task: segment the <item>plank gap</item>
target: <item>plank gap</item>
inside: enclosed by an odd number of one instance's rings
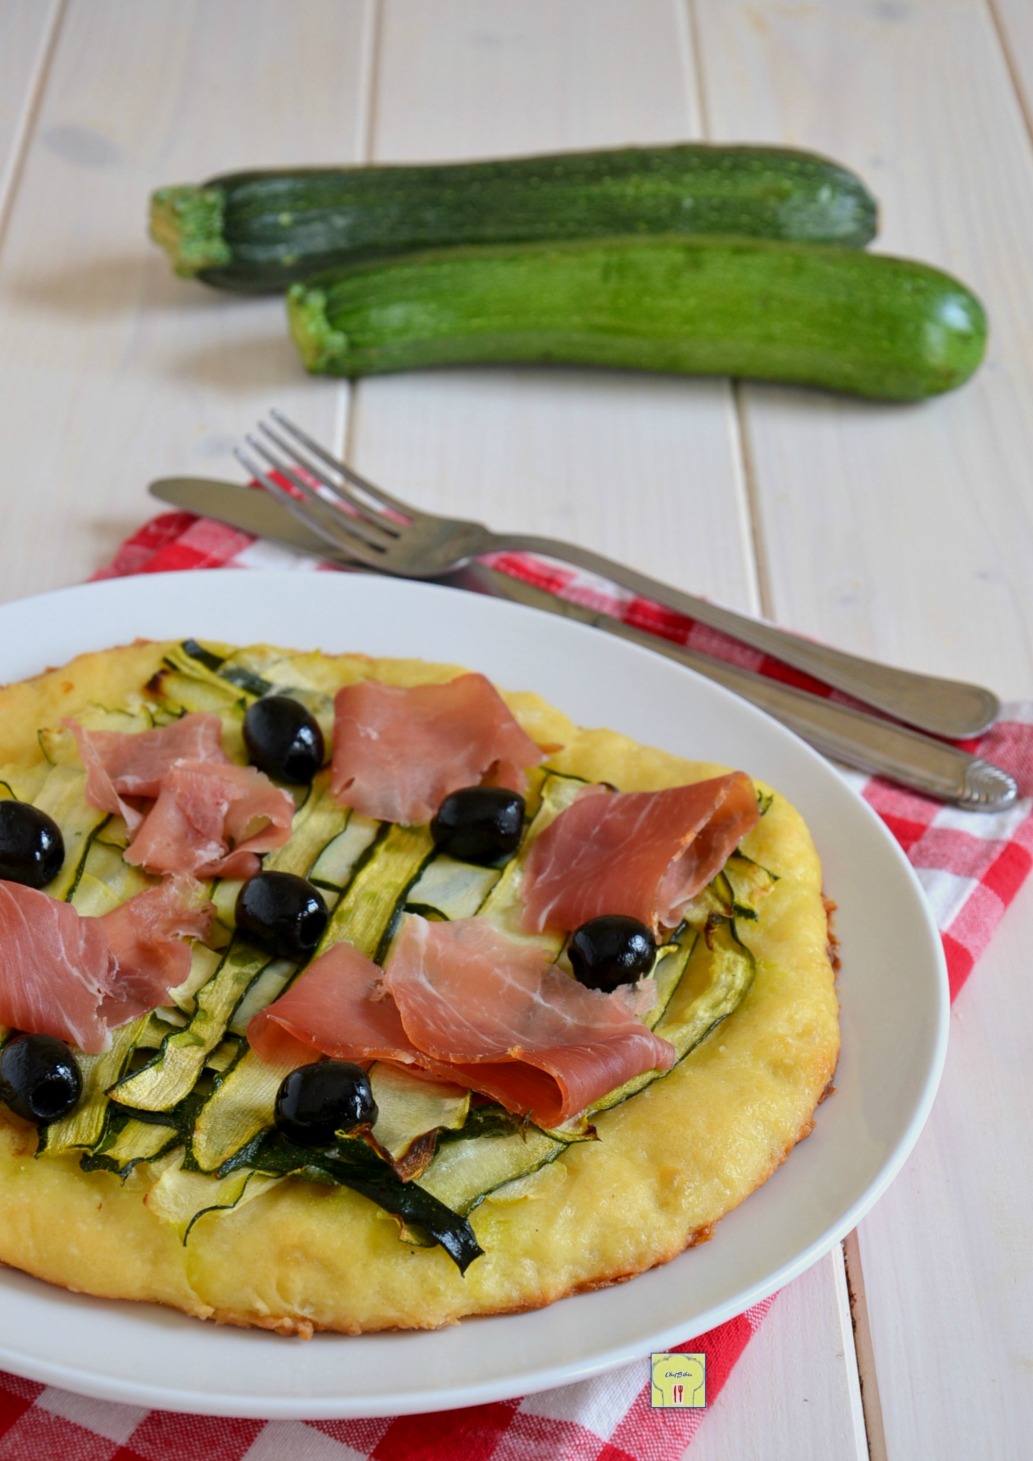
[[[857,1232],[853,1229],[843,1241],[844,1268],[860,1387],[860,1393],[870,1461],[887,1461],[886,1439],[876,1371],[874,1351]]]
[[[763,517],[761,512],[759,478],[751,447],[742,392],[742,382],[732,379],[730,386],[734,427],[733,444],[746,512],[749,540],[749,559],[752,567],[753,591],[760,615],[770,619],[774,619],[774,594],[763,535]]]
[[[695,77],[698,100],[699,119],[703,140],[711,140],[710,115],[709,111],[707,83],[703,64],[701,34],[696,8],[696,0],[685,0],[685,5],[681,12],[687,25],[688,48]]]
[[[30,139],[36,124],[68,0],[55,0],[52,15],[39,52],[34,74],[27,89],[21,117],[16,127],[10,154],[10,168],[0,196],[0,248],[2,248],[11,212],[28,152]]]
[[[750,580],[749,589],[755,605],[763,616],[772,617],[772,596],[761,534],[762,519],[759,510],[756,478],[748,441],[745,414],[737,381],[729,380],[726,387],[730,397],[731,436],[730,447],[746,520],[746,571]],[[704,62],[702,32],[697,11],[697,0],[685,0],[681,13],[686,26],[686,42],[695,79],[700,127],[704,141],[712,141],[708,86]]]
[[[364,41],[363,84],[365,91],[365,102],[362,108],[363,126],[359,141],[359,152],[364,162],[369,165],[373,159],[377,126],[376,121],[380,98],[379,75],[383,36],[383,0],[369,0]]]
[[[377,111],[379,104],[379,66],[382,49],[383,15],[382,0],[368,0],[363,40],[362,86],[364,93],[359,109],[362,119],[357,150],[363,165],[370,166],[374,155]],[[353,458],[355,433],[357,429],[360,381],[342,380],[337,387],[334,435],[339,444],[342,459],[350,464]]]

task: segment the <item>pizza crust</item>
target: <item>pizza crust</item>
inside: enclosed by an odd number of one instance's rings
[[[0,1106],[0,1261],[58,1285],[106,1297],[159,1302],[203,1318],[297,1333],[438,1327],[472,1315],[517,1311],[545,1305],[574,1292],[622,1280],[668,1260],[710,1234],[717,1221],[765,1181],[812,1126],[813,1115],[834,1074],[839,1047],[838,1011],[819,861],[805,823],[777,793],[742,849],[778,877],[757,921],[738,928],[756,960],[756,978],[739,1008],[675,1069],[626,1102],[594,1118],[599,1140],[572,1144],[552,1164],[485,1199],[470,1216],[484,1254],[462,1274],[440,1248],[415,1248],[399,1240],[396,1220],[356,1193],[287,1179],[236,1210],[201,1216],[186,1243],[146,1205],[154,1172],[139,1165],[123,1184],[110,1173],[82,1171],[74,1157],[34,1156],[35,1130]],[[168,647],[151,643],[85,656],[62,669],[0,691],[0,762],[39,758],[36,730],[95,702],[110,707],[141,691]],[[580,730],[534,695],[506,696],[522,725],[540,744],[563,746],[549,761],[562,771],[632,790],[655,789],[715,775],[724,768],[683,760],[605,730]],[[312,654],[300,661],[311,684],[327,689],[365,674],[400,684],[451,678],[456,667]],[[258,669],[282,652],[256,648],[248,658]]]

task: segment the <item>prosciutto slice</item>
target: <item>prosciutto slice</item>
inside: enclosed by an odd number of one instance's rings
[[[87,731],[72,721],[65,722],[75,735],[87,773],[86,799],[93,807],[123,815],[132,836],[125,860],[155,874],[247,878],[259,870],[258,854],[282,845],[289,836],[294,810],[293,798],[257,769],[234,764],[221,748],[222,721],[214,714],[189,713],[166,727],[137,733]]]
[[[247,1040],[262,1058],[275,1063],[299,1065],[318,1052],[339,1059],[367,1062],[383,1058],[406,1064],[414,1063],[417,1055],[403,1028],[397,1007],[384,991],[381,968],[352,945],[343,941],[332,946],[309,964],[277,1000],[251,1018],[246,1030]]]
[[[543,753],[521,728],[496,690],[483,675],[466,673],[447,683],[396,687],[370,680],[343,687],[336,695],[332,761],[332,791],[339,802],[375,819],[408,824],[426,823],[434,816],[443,799],[453,791],[485,782],[522,792],[526,785],[526,770],[543,760]]]
[[[289,837],[295,808],[292,797],[254,767],[199,761],[181,761],[171,765],[162,778],[159,793],[124,854],[126,861],[156,874],[188,874],[198,877],[248,878],[259,870],[258,854],[282,845]]]
[[[25,1033],[55,1035],[92,1054],[105,1048],[109,1030],[98,1011],[110,992],[110,951],[102,920],[81,917],[71,905],[20,884],[0,882],[0,934],[4,952],[0,967],[0,1022]]]
[[[309,966],[282,997],[252,1020],[246,1034],[254,1047],[265,1059],[300,1062],[315,1051],[355,1061],[393,1060],[489,1096],[510,1110],[547,1127],[559,1125],[609,1091],[645,1070],[669,1068],[676,1058],[673,1046],[650,1033],[638,1016],[653,1000],[649,985],[604,994],[584,987],[550,963],[539,949],[511,941],[481,918],[430,923],[413,914],[406,918],[384,973],[355,949],[337,944]]]
[[[451,1078],[495,1098],[510,1111],[529,1115],[539,1126],[558,1126],[631,1077],[651,1069],[668,1069],[677,1058],[673,1047],[647,1029],[638,1016],[650,1007],[654,993],[651,987],[623,987],[609,994],[586,988],[549,961],[541,949],[513,942],[481,918],[432,923],[412,914],[406,919],[386,967],[384,983],[397,1004],[406,1034],[424,1055],[447,1066]]]
[[[188,938],[206,940],[211,928],[213,908],[200,882],[181,876],[166,880],[141,892],[103,916],[103,924],[117,980],[117,989],[112,991],[110,1008],[104,1010],[113,1025],[164,1003],[169,990],[184,982],[190,971],[192,955]],[[114,1018],[120,1005],[121,1017]]]
[[[698,783],[653,792],[609,793],[603,790],[582,796],[557,816],[533,843],[526,860],[523,890],[526,927],[537,932],[549,927],[570,931],[596,916],[611,914],[632,916],[653,929],[676,926],[683,908],[718,873],[733,850],[759,818],[754,786],[745,773],[735,772]]]
[[[163,777],[176,762],[186,760],[225,764],[230,760],[221,747],[221,721],[217,715],[192,712],[166,726],[143,732],[88,731],[73,720],[62,722],[74,735],[87,773],[86,800],[95,808],[124,816],[129,832],[136,831],[143,819],[145,810],[126,798],[154,800],[158,797]]]
[[[190,959],[189,946],[180,944],[180,934],[206,932],[212,910],[200,886],[181,881],[145,890],[102,918],[82,916],[72,905],[20,884],[0,881],[0,940],[4,949],[0,969],[0,1023],[23,1032],[58,1036],[91,1055],[107,1048],[112,1028],[162,1003],[169,989],[182,981]]]

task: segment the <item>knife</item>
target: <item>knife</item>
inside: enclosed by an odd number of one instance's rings
[[[476,562],[433,582],[512,601],[585,624],[647,648],[712,679],[767,712],[828,757],[967,809],[990,811],[1010,806],[1019,795],[1015,780],[995,764],[929,736],[859,710],[756,675],[748,671],[659,638],[611,616],[571,602]],[[280,501],[264,491],[214,479],[176,477],[159,479],[150,485],[150,495],[179,508],[220,521],[246,532],[354,571],[365,572],[298,520]]]

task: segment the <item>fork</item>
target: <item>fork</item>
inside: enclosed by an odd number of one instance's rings
[[[234,453],[250,475],[281,500],[301,520],[356,563],[392,575],[425,579],[454,571],[479,556],[504,549],[524,551],[580,567],[762,651],[903,722],[941,736],[959,740],[986,730],[1000,714],[1000,702],[992,692],[979,686],[908,671],[864,659],[688,594],[577,544],[516,532],[497,533],[476,522],[432,514],[405,503],[339,460],[276,409],[269,413],[276,426],[260,421],[261,438],[251,433],[244,440],[265,467],[240,447]]]

